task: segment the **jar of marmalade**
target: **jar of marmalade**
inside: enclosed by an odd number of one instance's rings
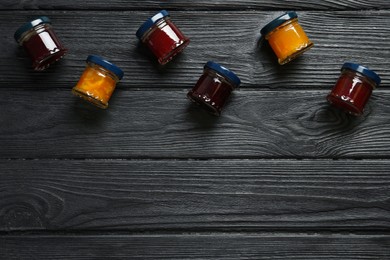
[[[261,29],[261,33],[264,38],[268,41],[271,47],[278,58],[279,64],[283,65],[294,59],[304,52],[311,48],[313,44],[309,39],[303,29],[298,22],[298,15],[294,12],[288,12],[273,20]]]
[[[63,57],[67,51],[67,50],[61,43],[57,37],[52,27],[51,22],[49,18],[45,16],[42,16],[38,18],[21,26],[15,33],[14,36],[15,40],[23,47],[32,60],[33,64],[32,65],[33,69],[38,71],[43,70],[48,67],[53,63]]]
[[[373,89],[379,86],[381,79],[375,72],[358,64],[348,62],[343,65],[341,69],[341,75],[330,93],[327,97],[328,102],[334,106],[343,110],[350,114],[357,116],[362,115],[364,108],[372,93]]]
[[[221,114],[222,109],[224,105],[228,99],[232,91],[239,86],[241,82],[238,76],[231,71],[215,62],[210,61],[205,64],[204,69],[203,75],[199,79],[193,89],[188,92],[187,97],[192,101],[199,105],[207,111],[212,114],[218,116]]]
[[[171,20],[169,14],[166,10],[162,10],[150,18],[137,30],[136,35],[153,53],[157,58],[159,63],[163,65],[170,61],[173,57],[182,51],[188,45],[190,41],[175,25]]]
[[[108,107],[108,102],[115,88],[117,83],[121,80],[124,74],[122,70],[118,67],[106,60],[98,56],[93,55],[89,55],[86,61],[87,65],[81,77],[76,86],[72,89],[72,93],[90,102],[98,107],[105,109]]]

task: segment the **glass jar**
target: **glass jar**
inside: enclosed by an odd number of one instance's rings
[[[367,68],[355,63],[344,63],[341,69],[341,75],[330,93],[327,97],[327,99],[332,105],[341,109],[352,115],[358,116],[363,114],[363,110],[371,95],[373,90],[378,87],[381,81],[380,77],[375,72],[370,70]]]
[[[23,47],[32,60],[33,64],[32,65],[33,69],[39,71],[46,69],[51,64],[60,59],[64,56],[67,50],[61,43],[57,37],[52,27],[51,22],[49,18],[45,16],[42,16],[21,26],[15,33],[14,36],[15,40]]]
[[[204,69],[203,75],[199,79],[193,89],[188,92],[187,97],[192,101],[199,105],[203,108],[210,113],[214,115],[219,116],[224,105],[228,99],[232,91],[239,86],[241,82],[238,76],[231,71],[215,62],[210,61],[205,64]]]
[[[120,68],[98,56],[93,55],[89,55],[86,61],[87,65],[81,77],[77,84],[72,90],[73,94],[82,98],[90,102],[98,107],[105,109],[108,107],[108,102],[115,88],[117,83],[121,80],[124,74]]]
[[[163,65],[170,61],[173,57],[182,51],[188,45],[190,41],[175,25],[171,20],[169,14],[166,10],[162,10],[149,19],[137,30],[136,35],[153,53],[157,58],[159,63]]]
[[[311,48],[313,44],[309,39],[303,29],[298,22],[298,15],[294,12],[287,12],[272,21],[262,28],[261,31],[262,36],[269,42],[269,44],[278,58],[279,64],[283,65],[294,59],[304,52]]]

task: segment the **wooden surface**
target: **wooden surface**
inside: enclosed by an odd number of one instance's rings
[[[111,258],[120,259],[218,259],[340,259],[348,260],[365,259],[389,259],[389,235],[343,235],[295,234],[273,233],[269,234],[259,233],[254,234],[242,233],[212,234],[189,234],[175,235],[169,234],[147,235],[58,235],[54,236],[50,235],[35,236],[37,235],[18,236],[10,235],[6,239],[0,238],[9,259],[66,259],[70,258],[79,259],[107,259]],[[294,247],[291,247],[291,241],[294,241]]]
[[[388,197],[390,178],[388,174],[390,162],[379,160],[360,161],[350,160],[333,161],[329,160],[277,160],[213,160],[209,161],[187,160],[167,160],[44,160],[2,161],[1,187],[3,199],[0,203],[3,218],[0,224],[4,230],[12,231],[35,230],[122,230],[149,231],[159,230],[196,231],[218,230],[225,231],[281,230],[285,231],[320,230],[347,231],[356,229],[360,231],[390,231],[389,223],[390,219]]]
[[[368,1],[268,1],[233,0],[221,1],[78,1],[4,1],[0,1],[0,112],[0,259],[105,259],[109,258],[226,259],[390,259],[390,17],[390,2],[386,0]],[[370,67],[382,77],[382,84],[374,93],[363,116],[354,118],[328,106],[325,97],[339,75],[340,66],[346,61],[354,61]],[[32,72],[30,61],[14,41],[13,33],[23,22],[40,15],[49,16],[58,35],[69,50],[69,54],[60,62],[44,72]],[[184,96],[201,75],[203,64],[209,60],[217,61],[236,72],[242,80],[242,87],[233,94],[221,117],[210,116],[189,102]],[[144,20],[161,8],[170,10],[174,21],[192,41],[187,49],[166,67],[159,66],[147,50],[139,44],[134,34]],[[118,85],[108,110],[99,110],[72,96],[70,90],[80,77],[88,54],[98,54],[114,62],[125,71],[125,77]],[[300,22],[316,47],[288,65],[279,66],[269,46],[261,42],[259,30],[262,26],[285,10],[298,10]]]

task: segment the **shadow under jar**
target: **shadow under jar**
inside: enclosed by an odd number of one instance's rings
[[[344,63],[341,69],[341,75],[330,93],[327,97],[328,102],[334,106],[354,116],[358,116],[363,114],[365,105],[366,105],[374,89],[379,86],[381,79],[376,73],[361,65],[353,63]]]
[[[33,64],[32,65],[33,69],[39,71],[43,70],[50,66],[51,64],[60,59],[64,56],[67,50],[61,43],[57,37],[52,27],[51,22],[49,18],[45,16],[42,16],[21,26],[15,33],[14,36],[15,40],[23,47],[32,60]]]
[[[278,62],[282,65],[287,63],[294,59],[303,53],[311,48],[313,44],[309,39],[303,29],[298,22],[298,15],[294,12],[288,12],[273,20],[261,29],[261,34],[268,42],[271,47],[278,58]]]
[[[163,65],[170,61],[173,57],[182,51],[188,45],[190,41],[176,26],[171,20],[169,14],[166,10],[162,10],[149,19],[141,25],[141,27],[137,30],[136,35],[139,39],[142,42],[148,47],[157,58],[159,63]]]
[[[207,111],[212,114],[218,116],[221,114],[222,109],[229,97],[232,91],[239,86],[241,82],[238,76],[231,71],[215,62],[210,61],[205,64],[204,69],[203,75],[199,79],[193,89],[188,92],[187,97],[192,101],[199,105]]]
[[[72,90],[73,94],[86,100],[100,108],[106,109],[108,106],[108,102],[111,96],[115,89],[116,85],[123,77],[124,73],[120,68],[98,56],[94,55],[89,55],[86,61],[87,65],[81,77],[77,84]]]

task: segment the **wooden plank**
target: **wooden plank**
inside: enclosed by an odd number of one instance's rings
[[[192,42],[182,55],[165,67],[158,66],[155,60],[147,50],[140,45],[134,34],[140,25],[153,12],[149,11],[140,11],[136,12],[124,11],[109,12],[105,11],[90,11],[87,15],[80,11],[47,11],[9,12],[1,12],[2,18],[7,21],[3,34],[7,37],[0,42],[0,60],[0,86],[16,88],[39,87],[54,87],[70,88],[77,82],[85,66],[84,61],[89,54],[97,54],[105,57],[120,66],[126,73],[119,88],[149,88],[162,87],[177,88],[193,86],[201,74],[205,63],[209,60],[217,61],[234,71],[241,77],[244,87],[267,88],[319,88],[326,89],[333,85],[339,75],[339,71],[345,60],[361,63],[373,69],[383,78],[382,87],[388,87],[390,82],[390,28],[390,11],[338,12],[299,12],[301,23],[316,46],[298,59],[285,66],[279,66],[270,47],[259,43],[261,27],[282,12],[269,12],[254,11],[236,12],[192,12],[172,11],[172,18],[183,31],[191,38]],[[49,70],[41,73],[32,71],[30,61],[21,48],[18,47],[13,38],[14,31],[25,21],[44,13],[51,17],[57,33],[70,51],[64,60]]]
[[[300,232],[304,230],[341,231],[360,230],[385,232],[389,231],[390,213],[390,189],[389,160],[224,160],[26,160],[0,160],[0,231],[25,230],[119,230],[150,232],[158,230],[195,231],[217,230],[222,231],[252,231],[287,230]]]
[[[50,9],[67,10],[133,10],[142,10],[149,9],[153,10],[164,9],[206,10],[244,10],[248,9],[263,10],[273,10],[277,9],[282,10],[347,10],[390,9],[390,3],[386,0],[375,0],[365,1],[347,0],[343,1],[329,0],[317,1],[313,0],[299,1],[286,0],[280,1],[264,0],[260,1],[254,0],[247,0],[241,1],[233,0],[215,1],[199,0],[191,1],[181,0],[167,1],[145,0],[141,1],[115,0],[109,2],[101,0],[90,0],[80,1],[72,0],[66,1],[40,0],[39,2],[33,1],[28,1],[2,0],[0,4],[0,9],[5,10],[13,9],[18,10],[23,9],[27,10],[32,9],[46,10]]]
[[[75,235],[41,236],[37,235],[17,236],[0,236],[0,241],[5,249],[1,255],[6,259],[65,259],[110,259],[114,258],[127,259],[241,259],[338,259],[346,260],[367,259],[389,259],[390,235],[358,235],[288,234],[281,233],[261,234],[215,234],[185,234],[181,235],[171,234],[143,235],[113,235],[95,236]]]
[[[330,107],[325,99],[329,91],[264,91],[240,90],[235,92],[220,118],[209,115],[186,99],[186,90],[144,90],[134,91],[116,90],[107,110],[100,110],[73,96],[69,90],[58,89],[34,90],[8,90],[2,89],[0,97],[1,110],[0,125],[0,158],[206,158],[390,158],[390,122],[388,118],[390,111],[390,93],[377,89],[367,106],[367,111],[362,117],[356,118]]]

